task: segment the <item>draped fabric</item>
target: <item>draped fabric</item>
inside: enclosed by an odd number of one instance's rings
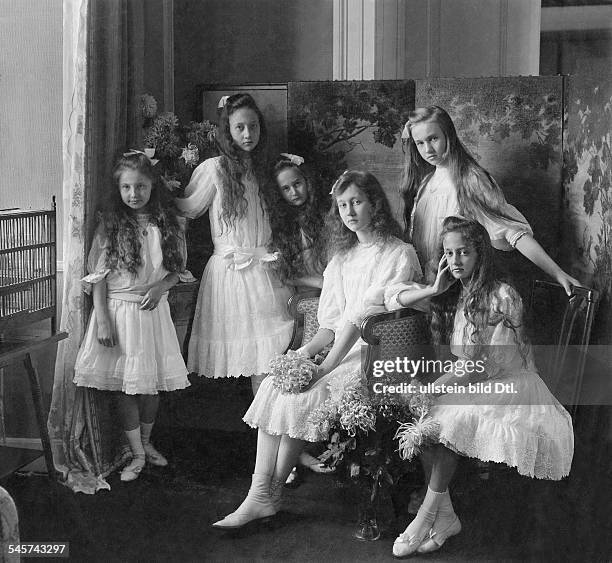
[[[73,382],[75,361],[92,304],[82,291],[80,281],[86,272],[86,258],[95,227],[95,211],[110,186],[111,171],[116,156],[128,146],[138,144],[137,96],[142,93],[142,72],[144,57],[143,0],[64,0],[63,117],[63,193],[65,214],[63,239],[64,272],[60,329],[70,335],[58,345],[52,400],[48,423],[57,468],[63,473],[66,485],[74,490],[92,494],[101,489],[110,489],[105,477],[121,463],[127,454],[120,441],[121,433],[113,422],[111,394],[75,386]]]

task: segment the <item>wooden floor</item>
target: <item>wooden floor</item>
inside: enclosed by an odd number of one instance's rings
[[[332,476],[308,474],[302,486],[286,491],[283,511],[269,523],[232,534],[215,532],[209,525],[235,508],[247,491],[254,458],[255,433],[159,425],[155,435],[158,446],[171,460],[169,468],[147,468],[136,482],[122,484],[116,474],[108,478],[112,489],[92,495],[74,494],[63,486],[53,493],[43,476],[12,476],[1,483],[12,494],[19,509],[22,541],[69,541],[72,561],[391,561],[392,540],[410,521],[405,508],[410,491],[418,484],[418,472],[383,500],[380,512],[381,540],[365,543],[352,539],[357,513],[353,489]],[[464,528],[461,534],[449,540],[439,552],[420,559],[432,561],[611,561],[612,449],[610,438],[610,409],[583,407],[576,428],[576,454],[570,478],[560,482],[537,481],[518,476],[514,471],[495,472],[485,481],[467,459],[461,464],[451,494]]]

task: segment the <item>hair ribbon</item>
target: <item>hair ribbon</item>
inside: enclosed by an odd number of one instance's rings
[[[401,138],[402,140],[406,140],[410,138],[411,137],[410,126],[410,121],[407,121],[403,129],[401,134]]]
[[[304,163],[304,158],[300,156],[288,153],[280,153],[280,155],[284,157],[290,161],[293,164],[298,167]]]
[[[329,193],[329,195],[333,195],[335,193],[334,192],[341,182],[346,173],[350,171],[347,169],[340,175],[333,185],[331,190]]]
[[[146,156],[149,160],[152,166],[154,166],[160,161],[157,159],[153,159],[155,152],[155,148],[145,148],[144,151],[139,150],[135,149],[129,149],[129,151],[122,154],[125,157],[134,156],[139,154]]]
[[[226,104],[228,99],[231,96],[227,95],[223,95],[219,100],[217,108],[220,109],[224,108]]]

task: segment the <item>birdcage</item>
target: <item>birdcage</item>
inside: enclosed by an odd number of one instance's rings
[[[18,209],[0,210],[0,333],[14,327],[39,321],[47,318],[51,319],[51,329],[54,334],[56,327],[56,211],[54,198],[52,210],[26,210]]]

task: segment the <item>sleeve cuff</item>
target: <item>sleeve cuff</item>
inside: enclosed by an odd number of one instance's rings
[[[100,271],[95,272],[86,276],[81,279],[81,283],[83,291],[88,294],[91,294],[92,292],[93,285],[99,282],[107,277],[111,270],[109,269],[105,269]]]

